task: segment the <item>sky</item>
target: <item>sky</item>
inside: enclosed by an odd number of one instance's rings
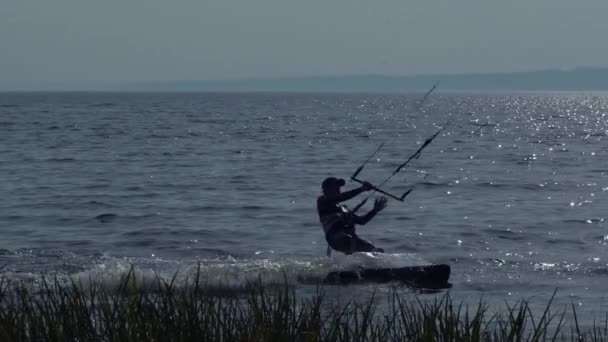
[[[608,67],[608,21],[604,18],[608,10],[607,0],[330,0],[161,0],[60,0],[44,1],[22,0],[0,0],[0,81],[69,80],[124,81],[177,80],[218,80],[269,77],[376,74],[399,75],[482,73],[536,70],[549,68]]]

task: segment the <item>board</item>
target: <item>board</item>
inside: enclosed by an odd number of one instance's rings
[[[436,289],[449,288],[450,265],[438,264],[436,265],[414,266],[395,268],[363,268],[358,270],[338,271],[330,272],[323,282],[327,284],[341,285],[357,283],[378,283],[399,282],[409,286],[423,288]]]

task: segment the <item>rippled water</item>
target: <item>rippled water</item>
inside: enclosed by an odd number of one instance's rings
[[[0,94],[0,267],[5,277],[32,280],[42,271],[87,278],[93,275],[119,275],[134,263],[142,273],[194,272],[198,261],[209,279],[222,279],[237,283],[265,274],[280,280],[285,274],[304,289],[330,269],[354,263],[392,265],[448,262],[452,267],[452,295],[474,301],[482,296],[493,304],[509,299],[538,298],[541,303],[558,287],[558,303],[580,305],[588,319],[608,310],[608,301],[603,285],[608,278],[607,233],[608,175],[607,134],[608,97],[565,94],[486,95],[482,94],[434,94],[421,106],[421,94],[378,95],[350,94]],[[347,178],[383,141],[387,144],[359,176],[375,183],[382,181],[428,137],[447,124],[441,135],[414,161],[384,187],[396,194],[415,187],[405,203],[394,202],[359,233],[392,253],[384,257],[328,258],[314,205],[321,181],[329,174]],[[382,286],[348,287],[356,293],[382,290]]]

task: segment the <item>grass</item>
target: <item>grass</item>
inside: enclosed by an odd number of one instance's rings
[[[290,286],[268,288],[259,284],[253,284],[241,292],[222,293],[204,286],[198,274],[191,282],[177,286],[175,277],[168,281],[156,278],[155,291],[145,290],[132,271],[123,277],[118,289],[110,290],[99,285],[82,286],[74,282],[67,286],[57,281],[45,282],[35,291],[23,285],[13,286],[4,278],[0,284],[0,341],[563,341],[608,341],[608,327],[595,325],[589,332],[580,330],[574,306],[572,306],[573,322],[565,322],[565,311],[555,314],[550,312],[551,300],[542,313],[534,312],[525,300],[507,308],[500,314],[489,314],[487,306],[482,302],[472,307],[454,303],[448,294],[431,301],[401,298],[396,291],[391,294],[387,305],[379,305],[377,298],[372,297],[369,301],[338,304],[325,297],[321,287],[312,297],[300,298]]]

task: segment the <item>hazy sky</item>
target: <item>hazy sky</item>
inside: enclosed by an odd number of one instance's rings
[[[190,1],[144,0],[54,0],[48,1],[0,0],[0,80],[154,80],[225,79],[267,76],[369,74],[409,75],[413,74],[512,71],[583,66],[608,66],[608,0],[265,0],[194,0]]]

